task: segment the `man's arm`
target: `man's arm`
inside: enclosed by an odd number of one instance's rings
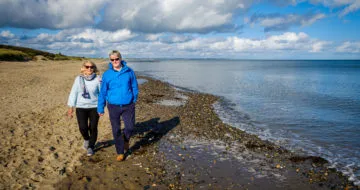
[[[138,90],[139,92],[138,88],[138,84],[135,73],[134,72],[133,70],[131,73],[131,84],[133,95],[134,96],[133,103],[136,103],[138,96]]]
[[[98,98],[98,102],[97,111],[99,114],[99,115],[103,115],[104,113],[104,108],[106,104],[106,99],[108,88],[108,81],[106,80],[106,76],[103,76],[100,88],[100,90]]]

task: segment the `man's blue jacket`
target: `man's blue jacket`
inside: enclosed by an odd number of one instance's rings
[[[121,61],[122,67],[120,71],[116,71],[111,67],[103,74],[99,97],[98,98],[98,105],[97,109],[98,113],[104,113],[104,108],[107,103],[121,106],[126,105],[137,102],[138,92],[138,85],[136,77],[134,71],[129,67],[128,67],[126,61]]]

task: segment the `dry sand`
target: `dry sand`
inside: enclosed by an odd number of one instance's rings
[[[0,62],[0,67],[1,89],[0,93],[1,101],[1,137],[0,172],[0,189],[17,189],[23,186],[39,186],[39,184],[49,185],[54,183],[61,179],[61,175],[63,168],[67,168],[69,172],[75,165],[79,165],[79,159],[83,152],[80,147],[82,141],[76,123],[76,119],[68,120],[65,115],[67,109],[66,104],[69,92],[73,82],[80,69],[81,62],[77,61],[57,62],[44,61],[42,62]],[[100,135],[108,131],[100,130]]]
[[[107,114],[100,119],[97,149],[94,156],[90,157],[85,156],[85,151],[81,148],[83,140],[78,130],[76,119],[68,119],[65,115],[67,109],[66,102],[75,77],[79,72],[81,61],[40,61],[36,62],[0,62],[1,99],[0,184],[0,189],[19,189],[23,188],[38,189],[199,189],[358,189],[338,172],[328,169],[326,161],[316,157],[300,157],[271,143],[262,141],[258,138],[226,125],[222,123],[213,111],[212,105],[218,98],[210,95],[178,91],[164,83],[144,77],[137,76],[148,81],[140,87],[139,99],[136,109],[136,134],[131,140],[132,151],[124,162],[115,162],[116,156],[111,134],[111,129]],[[99,60],[94,60],[99,67],[106,68],[107,62]]]

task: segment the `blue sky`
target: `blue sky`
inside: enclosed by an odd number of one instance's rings
[[[120,50],[124,57],[151,58],[220,58],[243,59],[360,59],[360,0],[259,0],[135,0],[129,1],[121,0],[115,1],[101,0],[0,0],[0,44],[23,46],[66,55],[93,57],[107,57],[107,53],[113,49]]]

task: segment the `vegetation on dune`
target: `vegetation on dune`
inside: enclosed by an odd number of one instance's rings
[[[81,60],[85,57],[81,57],[67,56],[60,53],[56,54],[24,47],[13,46],[7,45],[1,45],[0,43],[0,61],[23,61],[36,60],[36,56],[42,56],[45,58],[42,60]]]
[[[27,54],[17,50],[6,49],[0,48],[0,60],[9,61],[25,61],[29,59],[30,59],[28,55]]]

